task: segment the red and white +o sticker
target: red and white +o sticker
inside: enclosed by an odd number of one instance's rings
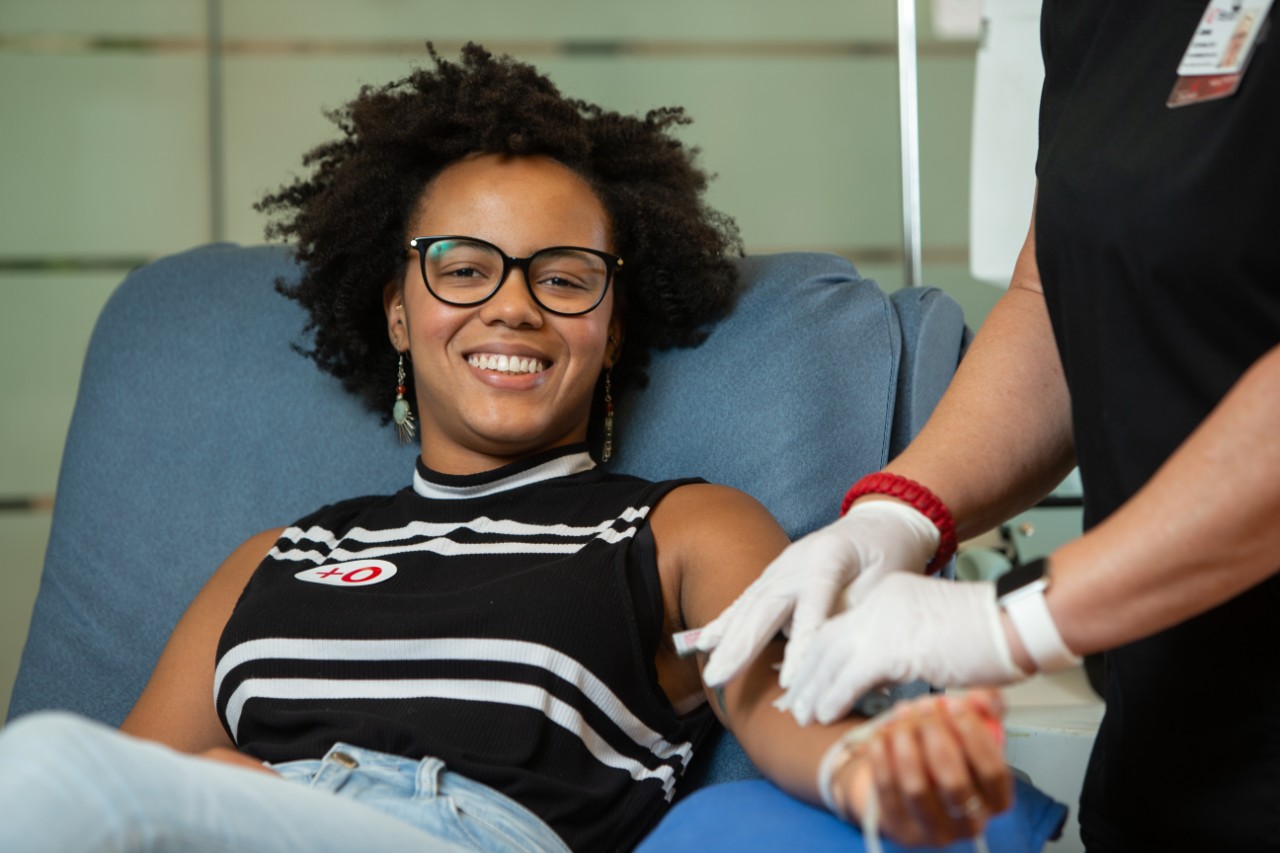
[[[387,561],[379,560],[366,560],[334,564],[307,569],[294,575],[297,579],[309,582],[344,587],[366,586],[382,582],[394,576],[397,570],[395,565]]]

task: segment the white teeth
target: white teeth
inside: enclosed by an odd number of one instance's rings
[[[480,369],[508,373],[536,373],[541,372],[546,368],[540,359],[496,354],[485,354],[473,354],[468,357],[468,363],[472,366]]]

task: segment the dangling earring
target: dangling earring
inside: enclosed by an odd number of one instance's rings
[[[605,375],[604,409],[605,413],[604,427],[605,433],[602,455],[602,461],[607,462],[612,455],[613,439],[613,405],[611,393],[611,369],[607,369]]]
[[[396,401],[393,406],[393,418],[401,444],[408,444],[415,434],[416,426],[409,402],[404,397],[406,390],[405,381],[406,375],[404,369],[404,354],[400,352],[397,371]]]

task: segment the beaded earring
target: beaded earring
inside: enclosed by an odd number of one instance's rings
[[[613,405],[611,393],[611,370],[607,369],[605,375],[604,409],[605,413],[604,426],[605,433],[602,454],[602,461],[608,462],[612,454],[613,444]]]
[[[416,427],[412,411],[409,403],[404,396],[407,389],[405,385],[404,354],[400,352],[397,371],[396,399],[393,408],[393,418],[399,438],[401,444],[408,444],[412,439],[416,431]]]

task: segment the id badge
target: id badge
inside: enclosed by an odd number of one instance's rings
[[[1229,97],[1237,91],[1255,47],[1265,36],[1268,28],[1268,12],[1274,0],[1210,0],[1177,70],[1178,78],[1167,100],[1167,107],[1174,108]]]

